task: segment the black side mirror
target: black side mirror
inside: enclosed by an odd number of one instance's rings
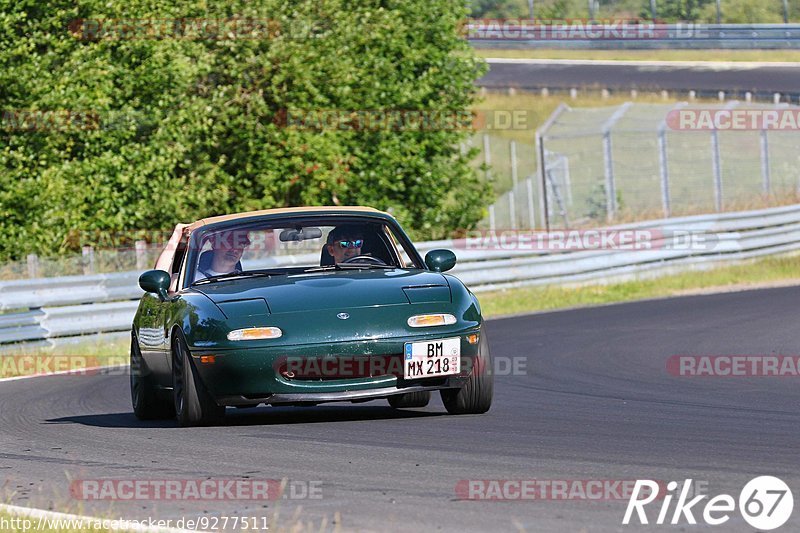
[[[139,285],[145,292],[157,294],[159,298],[163,303],[167,298],[167,293],[170,283],[170,276],[166,271],[160,270],[150,270],[143,273],[139,278]]]
[[[443,272],[452,269],[456,263],[456,256],[452,251],[445,249],[435,249],[428,252],[425,257],[425,264],[430,269],[437,272]]]

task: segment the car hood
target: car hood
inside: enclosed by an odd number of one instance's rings
[[[339,309],[431,302],[451,302],[451,294],[445,276],[429,271],[396,269],[390,270],[371,269],[321,272],[298,275],[246,278],[196,285],[193,289],[204,294],[217,304],[229,318],[236,314],[257,314],[258,305],[254,307],[253,302],[266,301],[266,312],[272,314],[298,312],[308,310]]]

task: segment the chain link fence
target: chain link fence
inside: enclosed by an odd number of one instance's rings
[[[478,143],[482,151],[478,158],[499,195],[480,227],[487,228],[506,228],[585,227],[657,218],[758,208],[797,202],[800,189],[800,107],[785,104],[771,105],[732,101],[716,105],[660,104],[625,103],[619,106],[573,109],[563,104],[537,132],[535,143],[521,143],[495,135],[481,134]],[[546,161],[543,166],[535,162],[540,159]]]

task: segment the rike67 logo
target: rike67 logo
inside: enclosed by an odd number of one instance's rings
[[[738,500],[738,508],[744,520],[753,528],[763,531],[773,530],[785,524],[790,517],[793,509],[793,497],[790,487],[780,479],[772,476],[760,476],[749,481],[740,492]],[[664,497],[655,524],[662,525],[667,523],[677,525],[684,519],[689,524],[698,524],[694,513],[702,514],[702,519],[709,525],[720,525],[726,523],[731,517],[731,513],[736,510],[737,503],[731,495],[721,494],[709,499],[704,505],[697,505],[709,496],[700,494],[689,500],[692,480],[687,478],[682,486],[670,519],[668,519],[670,508],[678,486],[678,482],[670,481],[667,485],[667,493]],[[630,525],[634,510],[640,524],[646,525],[650,522],[644,508],[659,496],[659,484],[652,480],[637,480],[627,506],[622,525]]]

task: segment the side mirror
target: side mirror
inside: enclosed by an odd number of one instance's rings
[[[430,269],[437,272],[443,272],[452,269],[456,263],[456,256],[452,251],[445,249],[435,249],[428,252],[425,257],[425,264]]]
[[[162,302],[167,299],[167,293],[170,283],[170,276],[166,271],[160,270],[150,270],[143,273],[139,278],[139,285],[145,292],[157,294]]]

